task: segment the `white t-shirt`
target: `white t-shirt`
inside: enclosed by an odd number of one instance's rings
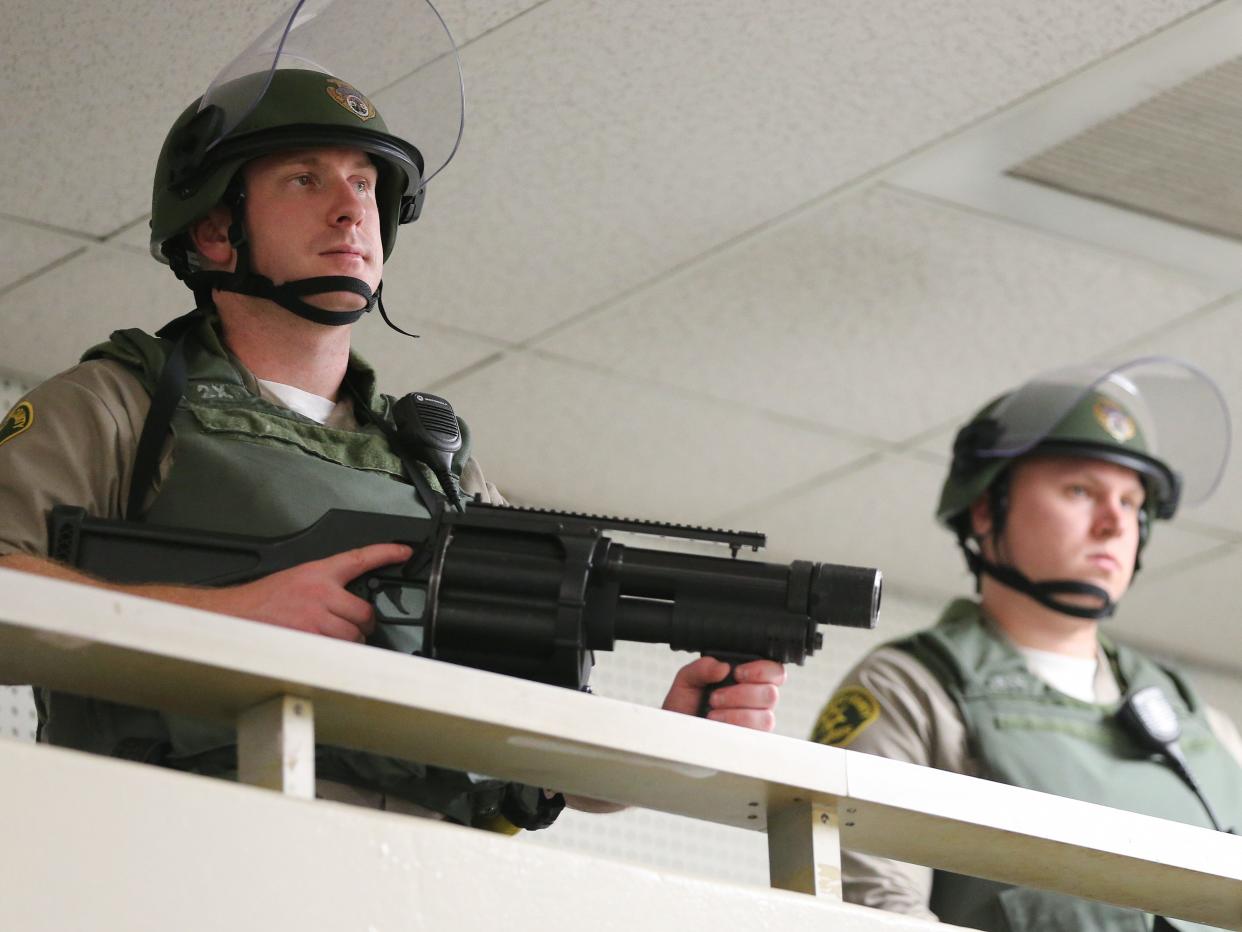
[[[1099,657],[1083,658],[1014,645],[1024,658],[1031,672],[1057,690],[1079,700],[1092,703],[1113,701],[1117,690],[1116,684],[1101,683],[1097,677],[1101,664]],[[1111,674],[1106,680],[1112,680]]]
[[[293,386],[264,379],[256,379],[264,393],[270,395],[270,399],[322,425],[327,423],[338,403],[330,399],[322,397]]]

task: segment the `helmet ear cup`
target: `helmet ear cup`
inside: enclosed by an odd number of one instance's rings
[[[192,197],[195,192],[197,182],[201,181],[198,175],[208,147],[218,140],[224,124],[224,112],[219,106],[209,105],[201,110],[188,122],[170,135],[167,146],[168,152],[167,162],[168,176],[164,181],[182,200]]]

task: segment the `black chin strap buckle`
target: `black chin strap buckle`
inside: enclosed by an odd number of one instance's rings
[[[425,200],[426,191],[425,187],[420,187],[414,195],[403,195],[401,199],[398,220],[400,224],[415,222],[419,217]]]

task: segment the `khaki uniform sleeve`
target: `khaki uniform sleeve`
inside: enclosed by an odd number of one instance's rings
[[[47,513],[56,504],[83,506],[93,517],[121,517],[128,492],[137,442],[150,402],[140,383],[120,365],[106,360],[83,363],[34,388],[14,409],[26,425],[18,431],[9,430],[0,445],[0,556],[20,552],[41,556],[47,553]],[[14,422],[13,413],[5,423]]]
[[[813,740],[847,749],[969,775],[977,774],[977,764],[969,757],[966,730],[954,703],[924,666],[904,651],[884,646],[868,656],[846,676],[816,722]],[[845,850],[841,851],[845,901],[933,920],[937,918],[929,909],[933,873],[930,868]]]
[[[505,505],[510,504],[495,485],[487,481],[477,461],[472,457],[467,462],[462,472],[460,481],[463,490],[468,496],[481,495],[483,502],[490,504]]]

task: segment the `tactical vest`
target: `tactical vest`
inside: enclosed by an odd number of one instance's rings
[[[209,321],[196,323],[186,340],[187,388],[172,419],[172,464],[144,518],[155,525],[273,537],[304,529],[333,507],[423,517],[429,516],[379,427],[365,426],[356,431],[329,428],[253,394]],[[97,753],[143,759],[202,774],[236,778],[236,730],[179,716],[60,693],[42,693],[42,740]],[[352,750],[319,746],[316,755],[317,776],[401,797],[459,822],[507,830],[496,818],[502,807],[509,812],[517,796],[524,805],[543,795],[536,789]],[[152,394],[171,343],[135,330],[114,332],[110,341],[87,352],[83,359],[111,359],[124,364]],[[374,373],[358,358],[351,356],[346,377],[377,417],[389,423],[393,399],[376,393]],[[391,627],[385,632],[396,646],[407,636],[402,628]],[[441,489],[432,472],[419,464],[431,487]],[[464,451],[453,467],[459,471],[468,454]]]
[[[970,600],[958,600],[949,606],[936,626],[894,644],[917,658],[935,676],[959,708],[982,778],[1208,828],[1211,824],[1197,798],[1167,765],[1151,756],[1114,717],[1119,705],[1090,704],[1062,694],[1030,672],[1023,657]],[[1144,932],[1152,927],[1152,915],[1091,901],[936,870],[930,907],[943,922],[986,930],[1106,930],[1110,932]],[[1242,768],[1212,734],[1197,698],[1181,678],[1137,652],[1101,637],[1101,642],[1123,694],[1148,686],[1158,686],[1174,707],[1182,727],[1181,745],[1205,794],[1227,827],[1242,827]],[[1207,926],[1170,918],[1169,923],[1180,930],[1206,930]]]

